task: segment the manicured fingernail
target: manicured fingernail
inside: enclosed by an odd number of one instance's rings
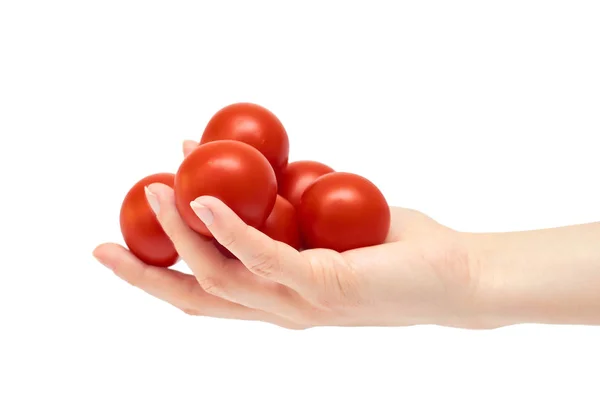
[[[191,207],[198,217],[206,226],[210,226],[213,222],[214,220],[214,216],[211,210],[205,206],[201,204],[194,201],[193,200],[190,204]]]
[[[155,214],[158,214],[160,207],[159,202],[157,196],[148,189],[148,187],[144,187],[147,200],[151,208]]]

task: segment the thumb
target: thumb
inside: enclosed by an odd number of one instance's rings
[[[238,215],[219,199],[208,196],[198,198],[190,204],[195,213],[205,224],[215,239],[235,256],[253,273],[289,287],[297,291],[309,289],[314,286],[315,281],[311,265],[307,259],[291,246],[272,239],[257,229],[246,224]]]

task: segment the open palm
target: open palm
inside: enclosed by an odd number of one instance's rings
[[[270,322],[287,328],[298,329],[326,325],[356,326],[361,325],[404,325],[434,323],[461,327],[474,321],[469,302],[474,289],[475,273],[461,243],[460,234],[441,225],[417,211],[395,207],[391,208],[392,220],[389,234],[385,244],[339,253],[325,249],[298,250],[276,241],[244,223],[229,207],[215,197],[201,197],[194,202],[194,211],[207,226],[217,241],[239,259],[229,259],[222,255],[212,242],[188,228],[177,212],[172,188],[156,183],[147,188],[148,199],[157,211],[157,218],[191,271],[191,275],[168,269],[149,266],[141,262],[122,246],[115,244],[101,244],[93,254],[123,279],[189,314]],[[184,154],[194,148],[189,142],[184,148]]]

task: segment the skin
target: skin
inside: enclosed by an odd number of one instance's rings
[[[191,231],[180,218],[175,207],[172,189],[165,185],[153,184],[147,187],[148,200],[156,211],[158,220],[193,274],[189,275],[170,269],[147,266],[121,246],[110,242],[95,248],[94,256],[123,280],[191,315],[269,322],[290,329],[303,329],[319,326],[402,326],[427,324],[474,329],[488,329],[523,323],[572,324],[600,325],[600,222],[552,229],[506,233],[463,233],[451,229],[414,210],[391,207],[392,221],[386,244],[339,253],[322,249],[299,251],[275,241],[244,223],[222,202],[212,197],[199,197],[191,205],[218,241],[234,253],[239,260],[225,258],[207,238]],[[185,142],[184,155],[198,143]]]

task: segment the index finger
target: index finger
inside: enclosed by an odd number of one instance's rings
[[[291,246],[272,239],[257,229],[250,226],[243,222],[239,216],[219,199],[207,196],[196,199],[191,205],[194,210],[201,220],[203,220],[217,241],[226,248],[241,261],[248,270],[257,275],[286,286],[298,292],[305,292],[314,287],[315,283],[312,266],[307,259]]]

